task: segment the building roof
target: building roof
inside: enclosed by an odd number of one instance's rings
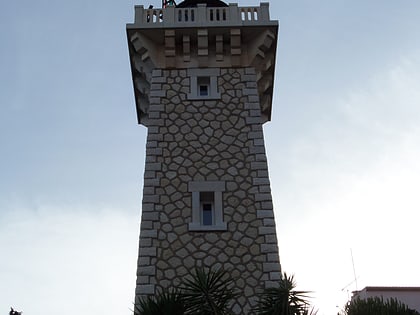
[[[394,291],[420,291],[420,287],[400,287],[392,286],[388,287],[378,286],[366,286],[362,291],[364,290],[368,292],[369,291],[380,291],[385,292]]]

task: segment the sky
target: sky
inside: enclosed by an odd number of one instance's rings
[[[160,1],[72,1],[22,0],[0,2],[0,312],[5,314],[11,305],[29,315],[54,314],[88,314],[101,315],[130,314],[134,293],[144,162],[146,128],[137,124],[124,24],[133,22],[135,4],[160,6]],[[418,235],[420,204],[420,3],[416,0],[356,0],[348,1],[279,0],[270,2],[271,18],[280,20],[272,120],[264,128],[282,269],[295,276],[299,289],[312,291],[313,303],[321,315],[337,313],[354,290],[369,286],[420,286]],[[239,6],[258,5],[258,1],[239,1]]]

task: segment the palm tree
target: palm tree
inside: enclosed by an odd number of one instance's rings
[[[185,308],[182,295],[179,291],[175,290],[171,290],[167,291],[163,291],[159,292],[156,296],[149,296],[139,301],[138,305],[135,305],[134,315],[183,315],[185,312]]]
[[[190,276],[190,279],[186,279],[181,287],[183,299],[185,304],[186,310],[185,314],[192,315],[223,315],[234,314],[229,310],[231,300],[237,295],[232,288],[233,280],[226,271],[209,269],[208,271],[202,268],[195,269],[195,273]]]
[[[309,310],[309,304],[307,295],[308,291],[295,291],[296,284],[293,276],[288,276],[285,272],[278,283],[278,287],[274,287],[265,289],[262,294],[259,295],[259,300],[255,310],[257,315],[307,315],[311,314],[315,315],[316,311],[313,309]]]

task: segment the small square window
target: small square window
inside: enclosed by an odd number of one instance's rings
[[[216,68],[204,68],[202,69],[192,68],[187,70],[187,74],[190,78],[190,91],[187,96],[188,99],[193,100],[201,100],[220,99],[222,95],[218,91],[218,78],[220,75],[220,69]]]
[[[223,220],[223,201],[222,192],[225,191],[225,181],[191,181],[188,185],[188,189],[192,194],[191,207],[192,205],[192,217],[189,226],[189,231],[224,231],[227,229],[227,225]]]

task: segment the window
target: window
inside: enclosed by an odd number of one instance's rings
[[[192,219],[189,225],[189,231],[196,231],[217,230],[222,231],[227,229],[227,224],[223,222],[223,205],[222,192],[225,191],[225,181],[193,181],[189,183],[188,189],[192,194]]]
[[[216,68],[207,68],[203,69],[188,69],[188,75],[190,78],[190,92],[188,95],[188,99],[196,100],[199,99],[220,99],[220,94],[217,87],[217,79],[220,73],[220,69]]]
[[[201,225],[206,226],[210,226],[214,224],[214,204],[213,206],[214,198],[214,193],[212,192],[200,192],[200,219]]]

